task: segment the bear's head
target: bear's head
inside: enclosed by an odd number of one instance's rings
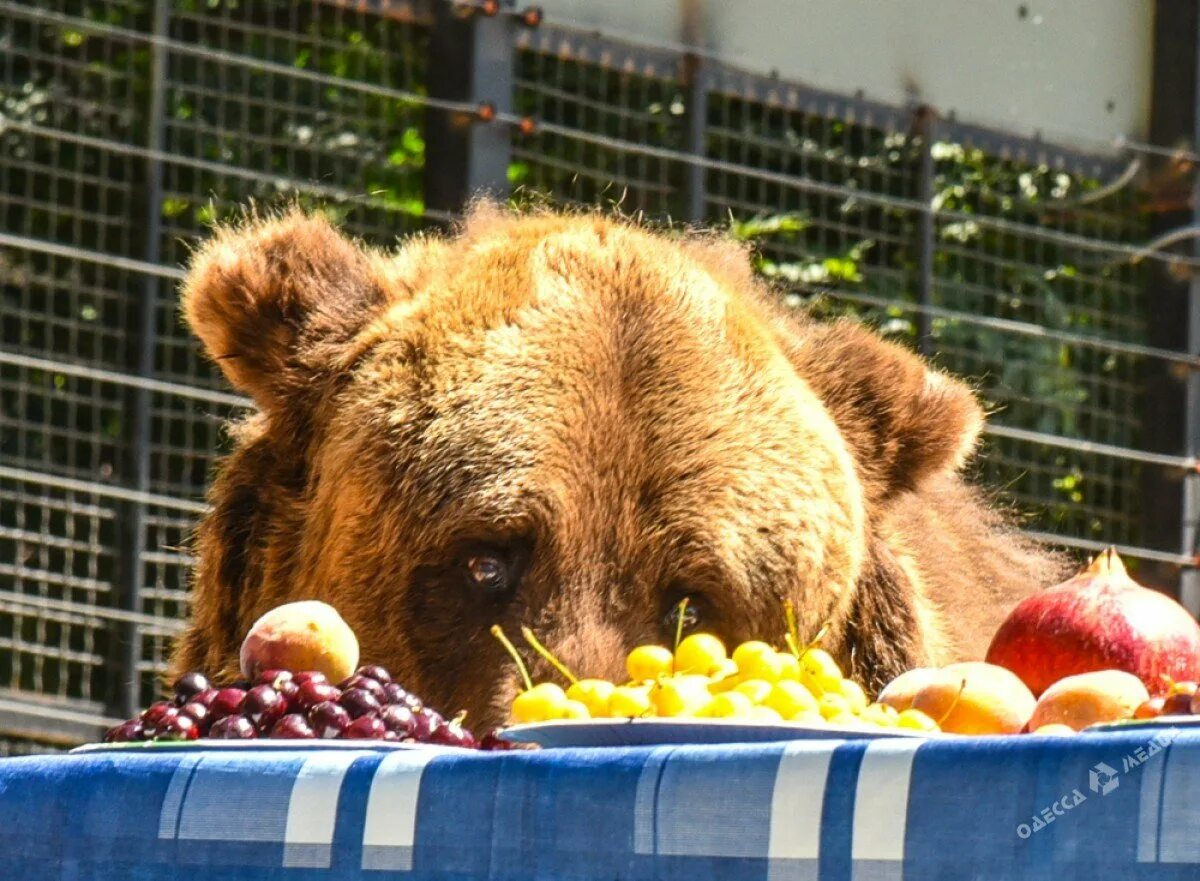
[[[968,388],[852,323],[819,324],[777,309],[753,279],[743,251],[707,237],[665,236],[597,215],[512,215],[484,208],[456,236],[416,238],[393,254],[364,249],[316,217],[296,213],[223,230],[196,254],[183,296],[186,318],[233,385],[252,396],[259,411],[236,428],[236,448],[220,469],[200,533],[192,625],[181,641],[175,667],[233,672],[240,639],[258,615],[290,599],[321,599],[335,606],[358,633],[365,661],[382,664],[437,707],[467,709],[477,724],[501,721],[519,682],[514,666],[488,631],[497,622],[512,634],[526,624],[578,674],[622,679],[625,652],[641,642],[670,642],[673,610],[688,596],[697,626],[734,642],[782,635],[784,600],[794,601],[803,635],[831,622],[827,643],[844,658],[853,640],[877,680],[927,658],[930,639],[916,592],[879,525],[891,502],[955,471],[972,450],[983,416]]]

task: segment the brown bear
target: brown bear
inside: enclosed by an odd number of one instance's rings
[[[484,206],[455,235],[415,237],[394,253],[363,248],[317,217],[297,212],[221,230],[195,255],[182,297],[186,318],[233,385],[251,395],[260,411],[235,427],[235,448],[220,468],[199,534],[192,621],[176,650],[173,667],[234,674],[241,639],[256,617],[287,600],[321,599],[335,606],[359,635],[365,661],[382,664],[436,707],[467,710],[477,726],[501,722],[519,685],[517,670],[488,629],[530,626],[567,666],[581,674],[623,680],[623,658],[636,644],[670,641],[678,601],[690,598],[689,626],[717,634],[729,644],[756,637],[780,642],[784,600],[793,600],[806,637],[828,624],[824,644],[870,691],[910,667],[982,655],[1001,616],[1020,596],[1059,575],[1051,558],[1019,539],[959,476],[984,420],[969,388],[852,322],[820,323],[784,309],[754,278],[743,249],[710,236],[657,234],[624,220],[591,214],[512,214]]]

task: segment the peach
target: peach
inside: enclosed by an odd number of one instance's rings
[[[943,731],[962,734],[1015,734],[1023,729],[1033,713],[1035,698],[1019,678],[1007,669],[983,662],[962,662],[944,667],[914,694],[912,708],[919,710],[938,722]]]
[[[352,674],[358,665],[359,647],[355,634],[333,607],[318,601],[300,601],[279,606],[260,617],[251,628],[241,646],[240,664],[243,675],[252,679],[262,670],[281,669],[296,671],[316,671],[322,673],[332,682],[337,683]]]
[[[1066,725],[1077,731],[1096,723],[1117,721],[1133,717],[1138,707],[1149,699],[1148,689],[1136,675],[1120,670],[1111,669],[1073,675],[1060,680],[1047,688],[1038,700],[1029,724],[1031,731],[1053,723]]]

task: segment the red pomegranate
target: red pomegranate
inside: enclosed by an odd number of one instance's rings
[[[1179,603],[1161,593],[1139,585],[1129,575],[1115,550],[1110,548],[1098,555],[1084,571],[1067,581],[1029,597],[1016,606],[998,630],[987,652],[986,661],[1005,667],[1017,674],[1036,696],[1065,676],[1106,669],[1121,669],[1139,677],[1152,695],[1165,694],[1173,681],[1200,680],[1200,625]]]

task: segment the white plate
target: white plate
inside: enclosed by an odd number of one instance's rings
[[[733,722],[728,720],[699,718],[652,719],[620,720],[564,720],[516,725],[500,733],[502,737],[513,742],[538,744],[543,747],[601,747],[673,744],[726,744],[800,740],[857,739],[874,739],[890,737],[938,737],[944,735],[892,728],[866,728],[781,722]]]
[[[241,740],[205,739],[190,741],[148,741],[86,744],[72,749],[71,753],[129,752],[146,751],[206,751],[210,750],[231,751],[287,751],[320,749],[325,750],[373,750],[384,751],[400,749],[443,750],[461,751],[461,747],[451,747],[432,744],[392,742],[377,740],[276,739],[265,738]]]

